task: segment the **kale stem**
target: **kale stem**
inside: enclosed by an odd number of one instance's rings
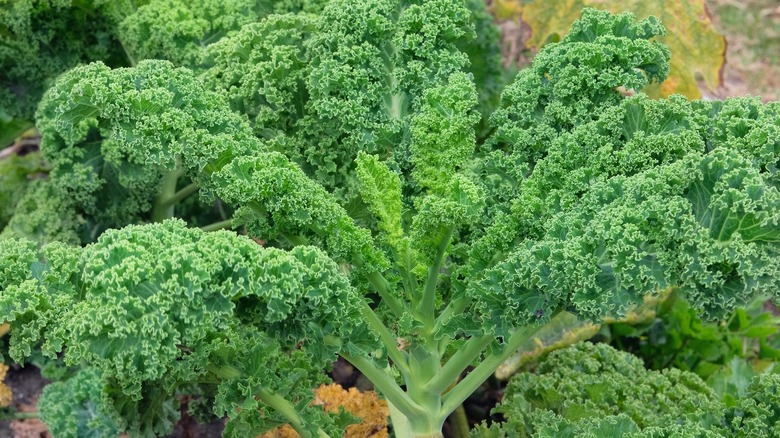
[[[159,201],[161,208],[166,208],[177,204],[185,198],[199,190],[199,186],[195,183],[191,183],[173,194],[173,195],[165,199]]]
[[[527,340],[536,334],[541,326],[535,325],[523,327],[519,329],[512,335],[502,351],[497,354],[488,354],[479,365],[475,368],[460,382],[450,391],[442,397],[442,413],[447,416],[452,412],[468,398],[498,367],[507,358],[523,344]]]
[[[402,277],[402,285],[408,299],[412,303],[412,307],[416,306],[419,300],[416,289],[417,287],[417,282],[415,274],[413,272],[416,262],[413,256],[409,241],[405,237],[403,247],[397,251],[393,251],[394,258],[397,262],[396,264]]]
[[[163,178],[160,188],[160,192],[154,204],[151,215],[154,222],[161,222],[166,219],[174,217],[174,205],[166,202],[167,200],[175,195],[178,180],[183,174],[183,170],[178,163],[176,168],[168,172]]]
[[[406,306],[399,301],[396,297],[391,294],[390,289],[390,284],[380,272],[376,271],[372,271],[365,275],[367,279],[376,292],[378,292],[382,300],[391,310],[396,316],[400,318],[407,314]],[[355,264],[361,267],[363,264],[359,262]]]
[[[376,331],[387,350],[389,356],[406,380],[410,374],[407,354],[401,351],[397,348],[396,339],[388,328],[384,325],[379,317],[367,303],[363,303],[363,314],[370,326]]]
[[[427,325],[430,331],[434,323],[434,315],[436,299],[436,288],[440,270],[444,260],[446,252],[454,231],[454,227],[449,227],[446,231],[444,236],[439,243],[436,256],[428,271],[428,276],[425,283],[423,294],[418,310],[420,315],[423,319],[423,323]]]
[[[463,371],[476,360],[495,338],[489,334],[468,339],[464,345],[450,358],[433,379],[426,384],[426,389],[435,392],[441,393],[456,382]]]
[[[256,394],[257,398],[283,416],[288,420],[291,427],[303,438],[312,438],[312,434],[307,430],[305,421],[292,403],[275,393],[261,388]],[[317,436],[324,438],[329,436],[320,429],[317,432]]]
[[[282,237],[287,240],[290,245],[294,246],[309,245],[309,242],[307,238],[301,235],[292,234],[288,233],[281,233]]]
[[[223,201],[217,198],[216,203],[216,207],[220,216],[223,220],[227,220],[229,218],[228,217],[225,211]]]
[[[456,438],[469,438],[469,429],[470,429],[465,409],[461,403],[449,417],[451,421],[450,424],[452,427],[453,436]]]
[[[221,221],[214,223],[201,227],[201,230],[208,232],[220,230],[225,229],[231,229],[233,228],[232,224],[233,220],[231,218],[227,220]]]
[[[390,418],[394,434],[396,438],[413,438],[413,434],[409,423],[409,419],[398,409],[394,405],[393,403],[388,401],[388,406],[390,413]]]
[[[411,399],[408,394],[404,392],[391,376],[386,372],[378,367],[375,363],[366,357],[360,356],[353,356],[345,352],[341,352],[340,355],[354,366],[365,376],[371,381],[376,389],[405,416],[409,418],[424,417],[431,415],[431,413],[427,412],[418,404]]]

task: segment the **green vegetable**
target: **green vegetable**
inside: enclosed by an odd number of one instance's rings
[[[229,96],[231,108],[249,116],[257,135],[274,141],[279,149],[328,189],[348,198],[354,195],[354,161],[359,151],[375,154],[407,170],[413,117],[422,109],[420,99],[426,89],[438,86],[454,72],[472,69],[478,81],[480,108],[485,115],[495,106],[500,87],[503,83],[497,42],[498,34],[487,16],[482,2],[469,1],[467,5],[457,1],[437,0],[423,2],[373,1],[359,2],[337,0],[330,2],[316,18],[306,14],[270,16],[260,22],[245,26],[234,35],[225,38],[207,48],[204,78],[209,86]],[[482,32],[477,38],[474,21]]]
[[[79,67],[62,75],[41,101],[37,115],[37,126],[42,135],[41,150],[52,169],[47,180],[40,182],[41,188],[30,192],[19,202],[24,206],[34,202],[42,208],[18,211],[3,234],[11,236],[26,236],[43,242],[60,239],[64,232],[83,237],[79,240],[88,242],[105,229],[149,219],[160,220],[172,216],[181,195],[196,191],[199,187],[189,184],[206,170],[207,163],[218,161],[228,148],[261,149],[245,122],[227,109],[224,99],[204,88],[190,70],[174,67],[167,61],[143,61],[133,68],[110,69],[101,62]],[[189,144],[197,144],[186,157],[184,162],[183,150]],[[31,223],[46,224],[46,228],[29,228]],[[47,211],[45,218],[39,218],[43,211]],[[77,216],[80,220],[66,220]]]
[[[302,246],[289,251],[261,247],[250,239],[224,231],[209,233],[185,227],[182,221],[168,221],[161,224],[128,227],[104,233],[97,242],[82,249],[53,243],[39,251],[23,241],[2,240],[3,266],[10,266],[12,276],[32,266],[24,278],[11,276],[0,300],[7,321],[24,329],[11,331],[10,354],[17,359],[29,354],[31,346],[44,338],[43,351],[52,355],[64,348],[66,363],[88,362],[102,371],[103,397],[111,401],[99,409],[109,412],[121,429],[139,437],[162,433],[174,424],[178,410],[168,406],[179,387],[195,383],[202,386],[201,390],[217,394],[216,411],[233,416],[229,430],[256,430],[290,420],[289,414],[313,399],[312,389],[322,380],[321,370],[329,365],[339,351],[363,354],[376,348],[376,338],[366,328],[361,314],[364,303],[336,264],[315,248]],[[296,428],[319,427],[325,413],[315,407],[305,409]]]
[[[104,60],[112,65],[122,65],[126,63],[121,45],[115,36],[114,27],[123,16],[133,10],[135,4],[143,1],[127,0],[110,1],[50,0],[4,0],[0,9],[0,138],[5,139],[7,135],[12,139],[24,130],[22,123],[31,121],[35,108],[43,93],[57,75],[79,64],[96,60]]]
[[[167,61],[149,60],[114,70],[99,62],[79,67],[61,76],[43,98],[35,120],[43,136],[41,150],[53,169],[34,197],[25,196],[0,241],[0,319],[11,324],[10,356],[20,362],[35,350],[101,371],[101,407],[120,429],[138,437],[168,433],[175,418],[177,394],[194,393],[214,402],[214,413],[229,416],[226,436],[251,436],[287,421],[304,437],[338,436],[346,418],[330,417],[308,404],[324,370],[338,355],[355,365],[390,404],[397,437],[437,437],[446,418],[551,317],[564,309],[584,320],[623,315],[649,294],[675,287],[705,316],[718,317],[759,296],[778,293],[780,194],[777,187],[776,106],[741,99],[718,104],[624,96],[618,88],[639,90],[668,72],[668,50],[650,39],[664,31],[657,20],[586,10],[569,37],[549,46],[505,90],[489,122],[482,118],[501,79],[484,70],[469,71],[475,32],[479,9],[460,1],[331,0],[319,13],[313,2],[299,14],[269,15],[204,48],[201,76]],[[210,233],[196,229],[238,228],[247,237],[226,231]],[[625,425],[623,416],[602,427]],[[194,59],[197,55],[184,49],[176,53]],[[185,199],[197,191],[201,203]],[[211,225],[202,218],[224,217]]]
[[[49,431],[56,436],[74,436],[93,437],[97,438],[118,435],[119,431],[116,424],[109,418],[104,406],[100,405],[103,383],[100,372],[96,369],[88,368],[80,371],[76,376],[64,382],[57,382],[47,385],[44,389],[38,402],[41,418],[46,424]]]
[[[152,0],[147,4],[140,7],[120,23],[118,35],[133,63],[145,59],[165,59],[182,66],[197,67],[201,60],[204,48],[245,24],[254,22],[265,13],[266,1],[243,0],[216,1],[212,0]]]
[[[0,229],[4,228],[15,212],[18,204],[26,192],[30,187],[37,173],[41,173],[45,170],[45,166],[42,161],[41,154],[37,152],[33,152],[22,155],[13,152],[9,155],[4,157],[0,157],[0,186],[4,187],[0,195]]]
[[[501,425],[474,431],[473,436],[496,437],[650,437],[665,436],[688,437],[743,437],[748,436],[771,437],[779,432],[777,420],[780,416],[780,401],[776,392],[780,384],[780,374],[765,374],[755,377],[732,407],[727,407],[713,390],[694,374],[672,368],[661,371],[647,371],[639,359],[627,353],[617,351],[606,345],[585,343],[552,353],[539,367],[535,373],[519,373],[511,380],[502,403],[497,410],[509,419]]]

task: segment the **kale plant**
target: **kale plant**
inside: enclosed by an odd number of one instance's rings
[[[10,357],[19,362],[36,350],[82,367],[67,404],[78,420],[62,422],[63,407],[40,406],[45,419],[64,436],[76,436],[87,426],[148,437],[168,433],[177,419],[179,395],[193,394],[213,402],[214,414],[228,417],[226,436],[251,436],[287,422],[304,437],[338,436],[349,419],[310,405],[313,388],[325,378],[323,371],[340,355],[361,371],[389,403],[397,437],[439,437],[445,419],[551,317],[562,309],[592,320],[627,313],[647,295],[675,287],[703,316],[718,319],[742,304],[780,290],[780,196],[777,170],[780,157],[780,105],[749,98],[692,103],[679,96],[651,101],[640,90],[666,78],[670,51],[652,39],[665,31],[656,19],[586,10],[564,39],[548,46],[498,94],[504,79],[492,29],[481,1],[332,0],[328,2],[284,2],[272,11],[250,2],[226,2],[256,14],[258,21],[232,20],[201,27],[212,8],[177,9],[187,20],[159,15],[167,26],[147,22],[156,16],[139,8],[116,26],[134,66],[112,68],[100,61],[68,70],[44,93],[35,117],[51,173],[24,194],[0,239],[0,319],[11,324]],[[56,385],[43,399],[53,404],[69,391]],[[104,423],[83,415],[96,411],[112,420]]]

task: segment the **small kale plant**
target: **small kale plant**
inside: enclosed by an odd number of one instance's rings
[[[472,432],[472,436],[487,438],[531,436],[536,437],[608,437],[647,438],[657,436],[694,437],[774,437],[780,433],[780,373],[763,373],[744,383],[736,397],[723,398],[695,374],[673,368],[657,371],[646,369],[640,359],[603,344],[582,343],[552,353],[540,365],[535,373],[520,373],[511,380],[501,405],[496,409],[509,419],[499,426],[479,427]]]
[[[76,377],[45,392],[40,411],[56,435],[77,436],[90,430],[148,436],[170,433],[182,395],[195,395],[212,404],[214,414],[228,417],[225,436],[249,436],[288,422],[303,437],[339,436],[351,419],[309,405],[326,369],[339,355],[356,367],[388,402],[397,437],[438,437],[445,419],[552,316],[563,310],[591,320],[625,314],[649,295],[674,287],[704,317],[721,318],[737,306],[780,291],[780,177],[780,106],[751,98],[691,102],[679,96],[651,101],[640,90],[668,74],[669,50],[652,39],[665,31],[658,21],[586,9],[565,38],[544,48],[505,88],[495,36],[481,1],[334,0],[327,2],[281,2],[289,9],[267,10],[246,2],[227,2],[259,18],[198,27],[216,8],[161,8],[184,16],[179,20],[145,10],[171,1],[142,5],[116,26],[131,66],[112,68],[101,62],[76,67],[57,78],[43,96],[36,113],[42,152],[52,171],[25,191],[0,238],[0,318],[11,325],[9,355],[20,362],[37,350],[83,368]],[[172,27],[148,22],[156,17],[184,26],[173,43],[157,33]],[[691,412],[669,411],[664,419]]]

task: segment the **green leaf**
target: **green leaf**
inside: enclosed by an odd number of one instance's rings
[[[725,63],[726,40],[717,32],[704,0],[668,3],[663,1],[569,0],[552,5],[543,1],[513,0],[497,0],[495,8],[498,18],[520,20],[530,25],[533,33],[526,45],[537,50],[547,43],[561,38],[585,7],[604,9],[616,13],[628,11],[640,18],[654,16],[667,28],[667,34],[656,38],[670,48],[672,55],[668,79],[659,85],[651,85],[645,91],[652,96],[665,97],[674,94],[682,94],[691,99],[702,98],[698,80],[712,93],[722,84],[721,71]]]
[[[708,379],[708,383],[715,391],[718,396],[727,406],[732,407],[736,405],[739,399],[746,396],[751,381],[757,374],[746,360],[734,356],[727,366],[719,372]]]
[[[523,367],[536,362],[545,355],[553,351],[590,339],[598,332],[600,327],[591,323],[579,321],[576,316],[568,312],[562,311],[557,314],[548,322],[530,339],[524,344],[497,369],[496,374],[497,379],[504,380],[515,374]]]
[[[360,193],[363,200],[372,212],[379,220],[379,226],[387,235],[388,241],[395,247],[397,252],[401,253],[400,248],[404,234],[402,219],[401,181],[398,175],[391,170],[375,156],[360,152],[356,160],[356,172],[360,185]]]
[[[110,415],[113,407],[105,404],[103,389],[106,384],[97,368],[84,368],[74,376],[63,382],[55,382],[45,386],[37,404],[41,419],[53,435],[66,438],[100,438],[108,436],[116,436],[120,433],[118,426]]]
[[[477,103],[477,94],[473,81],[464,73],[453,73],[448,79],[446,84],[426,89],[419,113],[413,117],[410,128],[412,138],[410,147],[411,161],[414,165],[412,174],[419,186],[434,192],[442,192],[457,169],[464,165],[474,152],[476,139],[475,127],[480,118],[475,110]]]
[[[564,436],[645,436],[635,434],[643,431],[647,434],[653,431],[661,436],[688,436],[675,433],[707,430],[716,435],[725,431],[720,426],[725,409],[712,391],[701,379],[690,373],[669,369],[660,372],[647,370],[637,358],[603,344],[580,343],[551,353],[537,368],[535,373],[518,373],[511,379],[502,402],[498,409],[509,421],[501,426],[508,436]]]

